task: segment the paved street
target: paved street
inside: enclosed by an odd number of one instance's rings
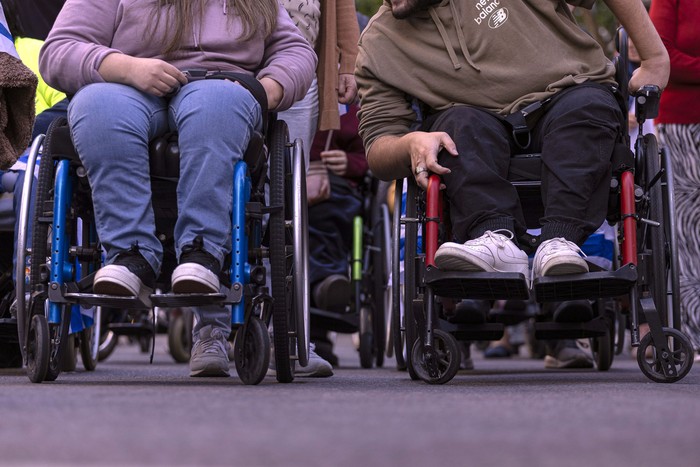
[[[396,371],[391,360],[383,369],[363,370],[347,336],[340,336],[338,347],[342,367],[329,379],[298,379],[286,386],[268,378],[257,387],[244,386],[238,379],[189,379],[186,365],[176,365],[165,351],[165,340],[159,337],[154,365],[135,346],[123,345],[93,373],[79,372],[62,374],[56,383],[30,384],[23,371],[0,369],[0,465],[146,465],[327,466],[649,466],[700,466],[700,369],[694,368],[684,380],[675,384],[651,384],[628,356],[619,356],[608,373],[590,370],[544,371],[542,361],[520,358],[498,361],[476,358],[476,371],[459,373],[448,385],[436,386],[410,381],[406,373]]]

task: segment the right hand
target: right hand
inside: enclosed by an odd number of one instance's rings
[[[429,173],[441,175],[451,173],[450,169],[443,166],[438,163],[438,153],[443,149],[453,156],[458,156],[457,148],[454,142],[448,134],[443,132],[426,132],[416,131],[405,135],[409,140],[409,153],[411,160],[411,169],[418,185],[425,191],[428,185]],[[418,167],[427,170],[416,173]]]
[[[129,84],[139,90],[160,97],[164,96],[180,86],[188,83],[187,78],[181,71],[174,66],[160,59],[140,58],[134,57],[129,75]]]
[[[187,78],[181,71],[172,65],[160,59],[140,58],[118,53],[108,54],[100,65],[98,71],[105,81],[126,84],[146,93],[162,97],[183,85],[187,84]]]

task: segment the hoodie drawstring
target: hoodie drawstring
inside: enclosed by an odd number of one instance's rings
[[[429,12],[430,16],[437,28],[455,70],[459,70],[462,66],[459,62],[453,47],[449,39],[447,32],[434,7],[430,7]],[[477,71],[481,71],[470,58],[460,20],[460,16],[455,7],[454,1],[450,1],[450,5],[452,16],[454,20],[460,48],[465,59],[470,66]]]

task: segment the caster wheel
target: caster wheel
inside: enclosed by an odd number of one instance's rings
[[[267,328],[259,318],[255,317],[251,317],[248,325],[240,328],[236,334],[234,341],[234,359],[238,375],[244,384],[251,385],[255,385],[261,382],[267,373],[270,359],[270,343],[269,334]]]
[[[192,318],[192,314],[188,312],[184,312],[172,318],[168,328],[168,347],[171,355],[177,363],[186,363],[190,360],[192,345],[192,328],[187,321],[191,322]]]
[[[40,383],[45,380],[49,364],[49,332],[46,318],[42,315],[34,315],[31,320],[28,336],[27,349],[27,374],[31,382],[36,383]]]
[[[457,341],[452,335],[439,329],[434,329],[434,342],[435,362],[437,369],[437,374],[431,376],[428,366],[428,361],[424,351],[424,346],[421,339],[416,340],[413,346],[410,363],[418,377],[422,380],[430,384],[443,384],[449,381],[455,376],[459,369],[461,354]]]
[[[653,381],[661,383],[672,383],[678,381],[687,375],[691,368],[694,360],[694,354],[691,342],[683,333],[673,328],[664,327],[663,332],[671,353],[670,358],[673,365],[676,371],[676,375],[670,377],[665,375],[662,367],[663,363],[661,356],[657,355],[657,351],[653,344],[652,340],[651,333],[646,334],[642,339],[637,350],[637,359],[640,369],[647,377]],[[647,358],[646,355],[648,346],[652,348],[651,357]]]
[[[94,326],[81,330],[79,337],[79,347],[81,358],[81,360],[86,371],[94,371],[96,368],[98,358],[93,357],[95,354],[94,350],[95,342],[94,336],[95,328]]]
[[[101,334],[99,343],[98,356],[98,361],[103,361],[110,357],[118,344],[119,336],[110,330],[104,330]]]
[[[365,332],[360,335],[360,346],[359,344],[360,361],[361,367],[367,369],[372,368],[373,364],[373,337],[371,332]]]

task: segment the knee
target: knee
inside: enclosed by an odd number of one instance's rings
[[[243,86],[227,80],[218,80],[213,79],[193,82],[183,87],[171,104],[175,111],[177,122],[189,115],[206,115],[210,117],[202,120],[210,124],[218,121],[224,124],[237,116],[251,123],[255,126],[261,121],[261,111],[260,106],[250,92]]]

